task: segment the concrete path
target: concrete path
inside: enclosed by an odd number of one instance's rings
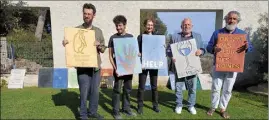
[[[268,83],[262,83],[256,86],[249,87],[246,89],[250,92],[263,95],[267,95],[268,97]]]

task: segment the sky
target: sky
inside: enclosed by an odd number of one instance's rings
[[[204,44],[207,44],[212,34],[215,30],[216,14],[216,12],[157,12],[158,17],[162,20],[165,25],[166,23],[167,28],[167,32],[171,34],[175,33],[177,31],[181,31],[180,25],[181,27],[181,22],[184,18],[188,17],[192,19],[193,27],[193,31],[201,34]]]

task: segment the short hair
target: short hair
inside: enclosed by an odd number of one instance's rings
[[[228,16],[231,14],[236,14],[238,17],[237,21],[238,23],[242,20],[241,17],[240,13],[237,11],[230,11],[224,18],[225,22],[229,21],[228,20]]]
[[[93,10],[93,14],[97,13],[96,12],[96,9],[94,5],[90,3],[85,3],[83,6],[82,12],[83,11],[85,10],[83,9],[92,9]]]
[[[154,22],[153,23],[155,26],[156,20],[152,17],[148,17],[148,18],[144,20],[143,25],[146,26],[148,21]]]
[[[127,21],[128,20],[124,17],[126,16],[120,15],[118,15],[114,17],[113,20],[114,24],[118,24],[123,23],[123,25],[126,25]]]
[[[184,18],[181,23],[181,27],[183,25],[184,21],[189,20],[192,24],[192,22],[191,18]]]

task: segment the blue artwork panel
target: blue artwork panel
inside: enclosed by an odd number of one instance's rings
[[[66,68],[56,68],[54,69],[53,78],[53,88],[60,88],[64,89],[68,87],[68,69]]]
[[[165,61],[167,61],[166,55],[165,40],[165,36],[163,35],[147,35],[143,34],[142,37],[142,68],[149,69],[165,69]]]

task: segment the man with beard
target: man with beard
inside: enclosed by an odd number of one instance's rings
[[[95,31],[95,39],[96,37],[95,45],[97,49],[98,68],[85,68],[79,67],[75,69],[77,69],[78,79],[80,94],[80,118],[83,119],[88,119],[88,116],[92,118],[103,119],[103,116],[102,116],[97,113],[99,97],[99,87],[101,78],[100,73],[100,68],[101,62],[100,53],[104,53],[104,52],[106,48],[104,45],[104,39],[103,34],[101,29],[92,25],[93,20],[96,14],[96,9],[94,5],[87,3],[83,5],[83,10],[82,8],[83,13],[83,17],[84,23],[76,28],[79,28],[93,30]],[[89,95],[90,99],[89,106],[89,112],[87,109],[87,99]],[[68,40],[64,39],[62,43],[64,47],[67,43],[68,45]]]
[[[247,33],[237,27],[237,25],[241,20],[240,13],[236,11],[230,11],[225,17],[224,19],[227,25],[223,28],[215,31],[212,36],[209,42],[207,47],[207,51],[212,54],[214,54],[213,72],[212,87],[211,92],[212,90],[211,97],[211,109],[206,113],[211,117],[217,108],[219,104],[221,116],[225,118],[230,118],[230,117],[226,111],[227,106],[230,99],[232,95],[232,89],[235,82],[237,76],[237,72],[221,72],[215,71],[215,65],[216,53],[221,51],[221,49],[216,46],[216,43],[218,39],[218,34],[247,34]],[[247,52],[252,51],[252,45],[249,40],[249,37],[247,37],[247,42],[244,43],[246,44],[242,46],[238,46],[238,52]],[[220,91],[222,87],[222,94],[220,97]]]

